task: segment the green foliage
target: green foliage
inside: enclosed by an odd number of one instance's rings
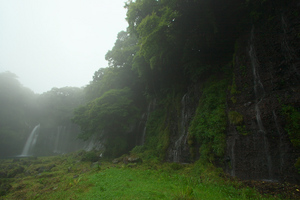
[[[144,152],[144,146],[142,145],[138,145],[134,147],[130,152],[132,155],[138,155]]]
[[[237,100],[235,96],[233,96],[230,98],[232,102],[233,103],[235,104]]]
[[[235,75],[233,75],[232,86],[231,84],[230,91],[231,96],[232,95],[238,94],[241,92],[237,91],[237,88],[235,80]]]
[[[229,111],[228,114],[228,118],[231,124],[235,125],[239,125],[243,123],[243,115],[242,115],[236,111]]]
[[[82,156],[81,160],[84,161],[95,162],[99,160],[99,154],[98,156],[97,152],[91,151],[84,153]]]
[[[294,165],[300,175],[300,158],[299,156],[295,164]]]
[[[175,38],[169,33],[172,33],[172,20],[179,16],[177,13],[168,7],[164,7],[157,12],[153,12],[152,14],[145,17],[137,27],[137,31],[141,39],[140,39],[139,43],[140,49],[140,53],[150,65],[151,69],[162,67],[160,63],[164,64],[165,60],[169,60],[170,53],[169,49],[172,48],[171,44],[175,42],[174,40]]]
[[[282,113],[285,117],[286,119],[285,129],[287,132],[289,136],[290,140],[295,147],[300,148],[300,113],[297,109],[290,105],[282,105]]]
[[[241,92],[237,90],[237,86],[235,80],[235,74],[233,74],[232,85],[230,87],[231,100],[233,104],[234,103],[235,104],[237,100],[235,95],[238,94],[242,93]]]
[[[23,158],[14,164],[24,167],[24,171],[13,178],[7,179],[0,179],[0,194],[2,199],[18,199],[22,198],[29,199],[76,199],[80,200],[93,199],[198,199],[267,199],[274,199],[261,195],[254,189],[243,186],[242,183],[232,180],[231,181],[224,179],[224,175],[221,169],[219,169],[208,163],[204,164],[198,161],[194,164],[160,163],[155,160],[148,161],[138,165],[113,164],[110,162],[102,161],[100,166],[96,167],[92,167],[90,162],[77,161],[82,156],[82,152],[73,152],[75,153],[65,155],[49,157],[43,157],[32,160]],[[1,160],[0,165],[1,169],[11,168],[11,164],[12,160]],[[40,173],[36,169],[45,166],[54,166],[50,170]]]
[[[171,163],[170,166],[171,169],[174,170],[179,170],[183,168],[183,165],[179,163]]]
[[[139,48],[137,44],[138,41],[136,36],[134,35],[124,31],[122,31],[118,33],[117,39],[113,48],[109,51],[106,53],[105,58],[108,62],[110,67],[121,68],[119,67],[130,68],[132,67],[132,62],[134,55],[138,52]]]
[[[162,109],[157,109],[151,113],[148,119],[148,121],[146,127],[146,133],[147,137],[145,142],[145,146],[146,154],[148,155],[144,155],[150,158],[150,157],[155,156],[161,159],[161,161],[164,157],[166,148],[167,148],[169,143],[168,130],[165,126],[166,114],[166,112]]]
[[[249,134],[249,132],[247,130],[245,125],[240,125],[236,126],[236,128],[239,134],[240,134],[245,136]]]
[[[136,121],[138,116],[138,109],[133,103],[133,95],[130,89],[126,87],[122,89],[112,89],[107,91],[100,97],[88,103],[87,105],[77,108],[74,113],[74,117],[72,119],[73,122],[81,126],[82,133],[81,138],[88,139],[92,135],[97,135],[101,137],[106,140],[106,155],[112,156],[116,156],[122,154],[126,150],[128,146],[127,141],[129,138],[127,137],[130,126],[135,123],[135,119]]]
[[[148,118],[146,126],[146,138],[144,146],[139,146],[133,149],[131,153],[136,153],[145,159],[157,158],[158,160],[163,161],[165,158],[166,152],[170,145],[170,141],[171,125],[174,126],[174,121],[171,120],[176,112],[180,113],[180,103],[181,95],[175,95],[175,91],[167,94],[165,98],[161,98],[159,101],[156,101],[155,110],[151,112]],[[178,124],[178,128],[180,128],[180,124]]]
[[[203,88],[203,93],[196,111],[196,114],[191,123],[189,130],[189,144],[195,145],[190,140],[194,139],[197,143],[201,145],[200,150],[200,155],[203,160],[213,161],[216,156],[219,157],[223,156],[226,144],[225,139],[226,137],[225,132],[227,123],[226,122],[225,106],[226,98],[226,88],[227,82],[226,80],[216,81],[216,79],[212,79],[207,82]]]
[[[121,89],[113,89],[106,92],[100,97],[94,100],[89,103],[84,107],[78,108],[75,112],[75,116],[73,119],[74,122],[80,124],[84,131],[88,132],[93,130],[93,134],[98,132],[98,134],[100,130],[113,130],[114,132],[119,131],[126,131],[134,119],[137,109],[133,104],[131,97],[131,92],[129,88],[125,88]]]
[[[228,113],[228,117],[230,124],[234,125],[239,134],[244,135],[248,135],[249,133],[246,129],[246,127],[244,123],[243,115],[239,113],[236,111],[229,111]]]
[[[45,127],[54,127],[58,126],[62,124],[69,124],[73,115],[73,110],[77,107],[85,103],[84,98],[83,90],[79,88],[75,87],[65,87],[61,88],[52,88],[51,90],[39,95],[37,99],[39,108],[39,122]]]

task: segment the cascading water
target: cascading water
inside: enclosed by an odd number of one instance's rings
[[[270,154],[269,150],[269,146],[264,127],[261,118],[261,114],[260,110],[259,105],[262,101],[265,95],[265,91],[258,72],[257,70],[259,67],[259,65],[254,46],[254,28],[253,26],[251,33],[249,56],[251,60],[251,64],[253,72],[254,82],[255,105],[256,121],[257,119],[258,130],[257,134],[262,134],[264,150],[265,156],[267,161],[268,171],[268,178],[271,179],[272,177],[272,163]]]
[[[106,142],[101,139],[100,140],[101,136],[93,135],[95,136],[92,136],[87,142],[86,140],[86,145],[82,148],[86,151],[97,150],[97,151],[101,150],[103,151],[105,150],[105,146],[102,144]],[[105,134],[104,133],[103,131],[101,135]]]
[[[227,148],[228,156],[224,158],[226,162],[230,162],[231,163],[226,166],[227,167],[227,171],[229,172],[231,176],[236,176],[236,152],[235,154],[236,146],[236,142],[239,138],[239,134],[237,132],[235,127],[228,127],[231,128],[230,133],[230,135],[227,140]]]
[[[142,123],[144,128],[143,127],[142,135],[140,140],[139,145],[144,145],[146,136],[146,125],[150,115],[151,111],[154,110],[156,102],[155,98],[154,100],[149,103],[147,110],[147,112],[142,115],[142,120],[140,121],[144,123]]]
[[[100,140],[100,137],[93,137],[87,141],[83,141],[77,138],[80,133],[80,129],[76,126],[71,124],[65,124],[67,125],[62,125],[55,127],[49,127],[41,125],[35,126],[28,138],[23,149],[22,153],[19,157],[23,157],[31,155],[40,156],[45,156],[57,154],[62,154],[71,152],[76,151],[82,149],[89,151],[94,149],[99,150],[103,150],[102,140]]]
[[[67,142],[70,142],[66,140],[65,141],[64,137],[67,133],[66,131],[66,127],[64,126],[58,126],[57,129],[57,134],[55,140],[54,148],[53,153],[64,153],[64,147],[66,147]]]
[[[186,109],[186,104],[188,99],[188,95],[186,94],[185,94],[182,99],[181,102],[182,107],[181,114],[181,124],[180,122],[181,128],[181,133],[180,137],[176,140],[173,151],[173,162],[179,162],[182,151],[181,151],[184,145],[186,145],[187,141],[187,137],[188,133],[186,129],[187,125],[188,117],[188,113]]]
[[[35,126],[31,133],[30,134],[26,142],[22,152],[21,156],[26,156],[30,155],[31,152],[30,151],[34,146],[36,143],[39,133],[40,124],[36,126]]]

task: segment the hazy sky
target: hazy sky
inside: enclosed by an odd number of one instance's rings
[[[90,82],[95,71],[102,67],[107,67],[107,62],[104,55],[112,48],[117,37],[117,33],[126,29],[127,25],[126,19],[126,10],[124,7],[126,0],[0,0],[0,72],[10,71],[16,74],[22,84],[37,93],[42,93],[47,91],[54,87],[74,86],[79,87],[86,85]]]

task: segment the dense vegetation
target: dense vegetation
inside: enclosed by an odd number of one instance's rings
[[[168,118],[166,114],[170,109],[172,101],[181,101],[177,98],[171,98],[176,94],[185,94],[187,86],[200,81],[205,77],[215,75],[220,79],[226,78],[228,73],[224,73],[224,69],[233,51],[232,45],[236,38],[237,28],[240,24],[235,21],[223,21],[224,14],[231,19],[238,14],[246,21],[248,16],[242,12],[248,5],[234,1],[227,2],[215,1],[190,1],[166,0],[162,1],[150,0],[128,1],[125,7],[128,9],[127,15],[128,27],[126,31],[120,32],[113,48],[106,55],[110,68],[103,68],[95,72],[93,80],[85,89],[89,103],[77,109],[73,121],[81,126],[83,133],[82,137],[87,138],[94,134],[102,135],[107,144],[118,141],[119,150],[109,149],[113,152],[106,151],[108,155],[121,155],[128,146],[127,151],[135,145],[130,144],[134,134],[128,129],[138,122],[139,118],[146,108],[146,103],[156,99],[160,102],[157,111],[151,115],[147,127],[149,139],[145,147],[154,151],[158,150],[158,156],[162,157],[168,145],[169,125],[164,125],[164,121]],[[210,136],[218,140],[224,136]],[[160,146],[154,149],[152,142]],[[219,100],[224,104],[225,96]],[[217,155],[221,154],[219,148]],[[156,135],[154,140],[151,135]],[[195,135],[199,134],[195,129]],[[223,83],[222,89],[226,88]],[[160,106],[165,108],[159,110]]]
[[[205,1],[165,0],[139,0],[126,2],[128,29],[118,34],[114,47],[105,55],[109,68],[101,68],[94,73],[93,80],[83,90],[78,88],[55,88],[41,95],[36,95],[17,81],[17,77],[11,73],[1,73],[1,108],[1,127],[0,134],[5,144],[1,145],[3,149],[14,146],[9,142],[21,144],[27,134],[35,125],[41,123],[46,126],[56,126],[62,124],[70,123],[70,119],[81,127],[82,132],[81,139],[87,139],[94,135],[100,136],[107,144],[107,156],[117,156],[132,149],[135,145],[136,132],[132,127],[139,123],[140,117],[146,109],[148,103],[157,98],[162,109],[157,114],[153,113],[147,126],[150,135],[157,135],[155,140],[146,142],[151,150],[151,143],[159,144],[159,157],[168,146],[167,138],[171,128],[164,124],[168,117],[167,112],[171,112],[171,102],[179,103],[180,97],[176,95],[186,93],[188,86],[206,81],[208,77],[217,77],[222,85],[216,93],[221,92],[223,97],[216,97],[208,91],[209,98],[203,91],[204,95],[197,112],[210,112],[209,108],[218,113],[210,120],[200,123],[204,118],[197,114],[190,129],[190,144],[193,149],[193,137],[207,147],[207,153],[212,151],[215,156],[221,156],[224,137],[221,133],[225,126],[220,124],[220,130],[212,130],[207,139],[202,138],[201,130],[219,122],[224,124],[224,98],[226,86],[226,81],[230,75],[230,63],[234,48],[234,42],[243,29],[263,15],[262,8],[266,8],[279,3],[266,1],[237,1],[233,0],[225,2],[218,0]],[[210,101],[220,105],[216,107],[211,105]],[[73,118],[72,110],[80,105],[75,111]],[[15,152],[19,150],[10,149]]]
[[[247,0],[243,1],[231,0],[227,1],[215,0],[137,0],[126,2],[128,28],[118,34],[114,47],[108,51],[105,57],[108,62],[108,68],[101,68],[95,72],[92,81],[84,88],[55,88],[38,96],[20,84],[14,74],[8,72],[0,74],[0,152],[10,151],[12,155],[20,152],[20,148],[32,128],[39,123],[46,127],[58,126],[63,124],[74,123],[81,127],[80,139],[86,140],[97,136],[105,146],[104,157],[124,159],[120,164],[102,163],[89,163],[98,161],[100,152],[92,152],[88,153],[78,152],[71,155],[51,158],[42,158],[37,161],[15,160],[5,160],[1,174],[1,195],[5,195],[5,191],[13,189],[13,193],[7,194],[9,198],[18,198],[26,193],[26,198],[48,199],[67,198],[85,199],[108,198],[134,199],[138,198],[183,199],[197,199],[201,198],[212,199],[269,199],[258,194],[253,190],[240,185],[240,182],[229,180],[223,172],[214,166],[224,166],[224,162],[231,168],[225,153],[226,149],[226,132],[229,126],[233,127],[237,138],[250,137],[255,127],[247,130],[245,118],[250,116],[243,115],[241,107],[245,109],[254,102],[243,102],[237,109],[233,105],[237,104],[243,90],[250,88],[249,85],[237,85],[236,72],[231,72],[236,64],[236,55],[242,48],[236,40],[246,32],[250,32],[252,24],[259,24],[261,19],[273,20],[276,9],[287,3],[279,0]],[[285,104],[280,102],[278,115],[283,119],[282,127],[286,133],[293,149],[299,150],[299,106],[293,103]],[[188,133],[185,137],[188,145],[188,155],[185,161],[194,164],[164,163],[160,161],[175,161],[167,157],[175,143],[182,142],[177,138],[179,130],[186,129]],[[189,119],[188,125],[179,122],[183,114],[182,101],[186,95],[190,97],[190,102],[195,108]],[[125,153],[143,159],[143,164],[127,164]],[[241,56],[242,64],[238,69],[241,76],[246,77],[246,58]],[[291,198],[298,195],[300,189],[292,186],[286,197]],[[293,165],[288,169],[300,169],[300,157],[292,161]],[[270,188],[286,189],[284,184],[275,183]],[[272,113],[277,127],[275,107]],[[257,120],[252,108],[252,121]],[[141,133],[148,135],[141,140]],[[263,190],[266,183],[261,182]],[[248,92],[247,96],[256,95]],[[252,187],[255,182],[248,182]]]
[[[28,133],[35,125],[40,123],[47,127],[56,126],[73,122],[79,125],[82,131],[80,138],[86,140],[96,135],[101,139],[106,147],[105,155],[111,157],[117,157],[131,150],[146,157],[153,157],[164,161],[166,152],[170,145],[170,137],[175,126],[181,128],[173,119],[180,115],[180,105],[181,97],[188,92],[188,87],[199,87],[201,91],[198,97],[193,99],[196,109],[195,115],[188,128],[189,132],[188,141],[191,156],[190,161],[194,160],[200,156],[205,161],[214,162],[224,156],[227,121],[235,126],[242,135],[247,135],[242,115],[234,110],[226,113],[226,94],[230,92],[232,104],[236,104],[236,96],[240,92],[236,90],[235,77],[231,70],[231,66],[236,64],[232,56],[237,49],[236,40],[245,32],[250,30],[251,24],[257,24],[262,18],[271,20],[277,7],[284,6],[287,2],[266,0],[225,1],[217,0],[138,0],[126,2],[128,29],[120,32],[113,48],[107,52],[105,57],[108,62],[109,67],[100,69],[94,73],[93,80],[83,89],[67,87],[63,88],[55,88],[41,95],[36,95],[19,83],[15,75],[11,73],[0,73],[1,110],[0,133],[2,150],[8,149],[15,154],[21,150],[15,147],[23,143]],[[289,134],[294,145],[298,147],[299,137],[294,132],[298,131],[297,122],[299,118],[299,112],[290,105],[283,108],[282,114],[287,116],[286,130]],[[137,142],[137,134],[142,131],[136,128],[141,122],[141,117],[147,110],[147,106],[155,101],[155,110],[148,116],[146,125],[147,137],[142,146]]]

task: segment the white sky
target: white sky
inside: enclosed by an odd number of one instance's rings
[[[126,30],[127,24],[126,19],[126,10],[124,7],[126,0],[0,0],[0,72],[10,71],[18,76],[20,83],[37,93],[42,93],[48,91],[54,87],[74,86],[79,87],[87,85],[92,79],[94,72],[100,68],[108,65],[105,59],[105,55],[113,46],[119,31]]]

